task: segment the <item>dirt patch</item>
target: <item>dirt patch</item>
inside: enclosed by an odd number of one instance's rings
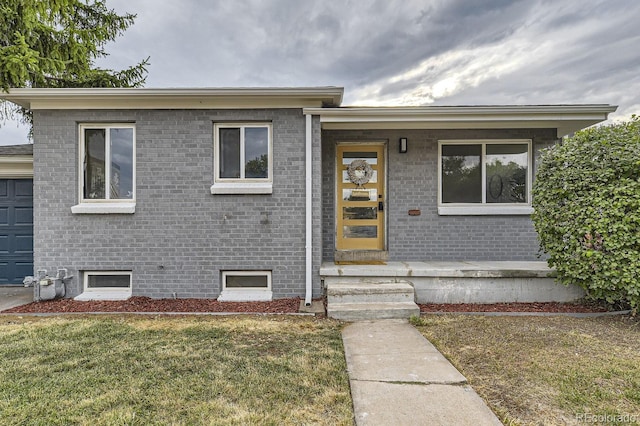
[[[506,303],[484,304],[419,304],[421,313],[438,312],[533,312],[556,313],[588,313],[607,312],[607,309],[601,306],[581,303],[567,303],[548,302],[544,303]]]
[[[76,301],[72,299],[63,299],[31,303],[6,310],[2,313],[64,313],[113,312],[221,312],[244,313],[297,313],[300,302],[299,298],[280,299],[268,302],[220,302],[214,299],[154,299],[147,297],[135,296],[126,300],[120,301]]]

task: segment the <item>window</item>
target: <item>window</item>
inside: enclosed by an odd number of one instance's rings
[[[80,204],[72,208],[73,213],[133,213],[135,206],[135,127],[130,124],[85,124],[80,126],[80,197]]]
[[[532,213],[531,204],[531,140],[506,140],[460,141],[439,141],[439,214],[528,214]]]
[[[214,126],[214,182],[210,192],[219,194],[232,193],[272,193],[272,124],[258,123],[249,123],[243,124],[233,123],[229,124],[217,122]]]
[[[77,300],[124,300],[129,298],[132,294],[131,284],[132,276],[131,271],[85,271],[83,274],[83,293],[75,298]]]
[[[271,282],[271,271],[222,271],[222,291],[218,299],[220,301],[268,301],[272,300]]]

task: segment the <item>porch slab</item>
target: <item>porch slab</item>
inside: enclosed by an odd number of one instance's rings
[[[414,286],[416,303],[455,303],[572,302],[585,296],[584,290],[576,286],[565,286],[555,282],[555,271],[547,266],[547,262],[495,261],[452,261],[414,262],[390,262],[385,265],[338,265],[328,262],[323,263],[320,273],[326,287],[334,283],[366,283],[378,280],[399,281],[409,280]]]
[[[503,278],[526,277],[546,278],[555,276],[555,271],[547,266],[547,262],[533,261],[413,261],[409,262],[388,262],[384,265],[337,265],[332,262],[324,262],[321,267],[320,276],[350,276],[373,277],[460,277],[481,278]]]

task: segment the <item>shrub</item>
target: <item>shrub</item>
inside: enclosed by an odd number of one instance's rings
[[[631,121],[582,130],[559,144],[543,151],[533,187],[533,201],[534,213],[532,217],[543,251],[548,254],[548,264],[556,269],[560,281],[565,284],[577,284],[586,290],[588,297],[614,304],[622,303],[636,311],[640,305],[640,118],[633,116]]]

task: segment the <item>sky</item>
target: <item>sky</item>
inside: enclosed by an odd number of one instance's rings
[[[620,106],[610,119],[623,120],[640,113],[640,0],[234,0],[106,0],[107,6],[117,11],[138,14],[135,23],[120,37],[105,47],[110,56],[96,62],[102,68],[121,69],[150,57],[146,87],[260,87],[339,86],[346,88],[342,105],[374,106],[445,105],[516,105],[604,103]],[[27,142],[27,129],[7,121],[0,129],[0,145]]]

